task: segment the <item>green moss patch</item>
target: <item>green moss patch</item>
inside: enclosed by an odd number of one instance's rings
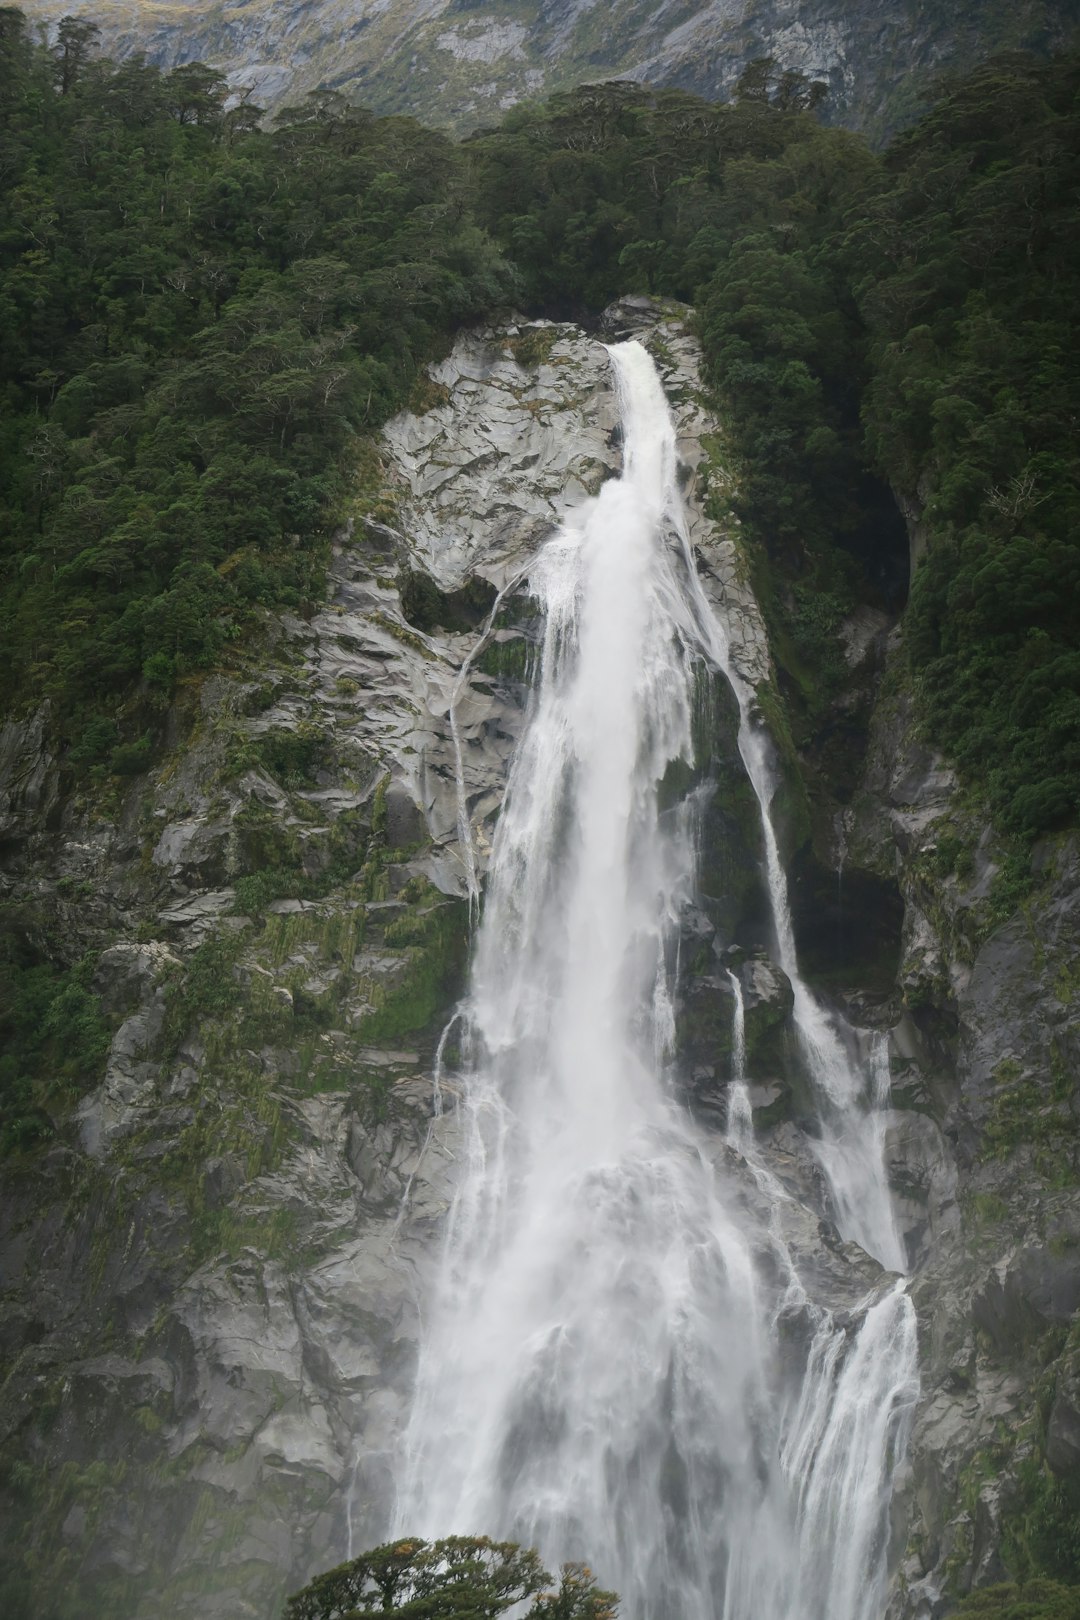
[[[66,966],[54,943],[41,943],[50,932],[43,919],[22,908],[0,908],[0,1159],[31,1151],[53,1140],[60,1125],[78,1100],[101,1079],[111,1038],[111,1029],[91,984],[96,958],[93,952]]]

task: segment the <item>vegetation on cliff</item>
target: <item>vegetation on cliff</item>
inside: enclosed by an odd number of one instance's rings
[[[921,124],[896,142],[851,224],[845,248],[868,335],[869,382],[863,404],[869,452],[926,525],[926,551],[914,577],[906,636],[928,730],[970,778],[984,780],[993,808],[1005,825],[1025,835],[1075,819],[1080,796],[1080,657],[1076,645],[1076,602],[1080,584],[1080,460],[1076,432],[1080,387],[1076,337],[1080,268],[1077,187],[1080,176],[1080,56],[1045,65],[1014,57],[993,61],[953,89]]]
[[[926,542],[906,620],[906,642],[928,738],[948,751],[1003,825],[1025,837],[1074,821],[1080,797],[1080,675],[1073,604],[1080,579],[1080,467],[1075,432],[1080,393],[1074,313],[1080,303],[1077,98],[1080,54],[1042,63],[1017,55],[998,58],[963,81],[941,85],[933,111],[878,158],[856,136],[822,127],[811,114],[817,88],[762,61],[745,73],[734,105],[712,107],[679,92],[652,93],[630,84],[594,86],[512,114],[501,129],[473,140],[483,221],[523,269],[533,305],[568,312],[599,308],[618,292],[640,289],[697,303],[708,370],[742,465],[737,511],[780,573],[793,671],[829,688],[839,619],[857,595],[893,610],[902,605],[906,584],[883,482],[916,514]]]
[[[326,91],[261,132],[256,108],[227,105],[224,79],[195,64],[164,75],[136,60],[114,65],[94,53],[94,25],[67,19],[53,47],[37,44],[18,10],[0,10],[0,634],[6,651],[0,693],[6,701],[53,699],[72,766],[135,773],[148,765],[178,680],[228,660],[269,608],[301,608],[322,589],[323,540],[347,513],[349,443],[405,403],[419,370],[449,332],[510,295],[509,272],[471,219],[462,156],[448,139],[403,119],[377,120]]]
[[[0,9],[0,625],[6,651],[0,693],[10,706],[50,699],[67,770],[122,775],[144,770],[168,735],[176,691],[208,668],[235,665],[269,612],[319,597],[328,535],[349,509],[366,436],[409,398],[421,368],[457,326],[518,296],[532,311],[588,317],[628,289],[697,302],[708,370],[742,471],[737,504],[793,701],[814,718],[844,675],[836,628],[858,598],[896,610],[906,590],[884,481],[917,513],[924,544],[904,625],[926,735],[948,751],[1003,825],[1025,839],[1073,821],[1080,796],[1080,673],[1071,606],[1080,580],[1077,346],[1076,54],[1045,63],[1003,57],[942,92],[933,112],[878,158],[860,138],[817,122],[821,87],[755,62],[728,106],[621,82],[587,87],[511,113],[502,126],[458,145],[405,119],[379,119],[322,90],[263,130],[254,107],[229,104],[223,80],[196,64],[169,73],[99,57],[92,23],[68,19],[50,47],[35,39],[17,9]],[[100,1033],[83,1019],[88,975],[12,919],[0,965],[0,1014],[11,1037],[3,1087],[10,1142],[47,1134],[47,1098],[75,1092],[98,1072]],[[79,1026],[60,1073],[50,1055],[67,1012]],[[277,894],[272,871],[246,881]]]
[[[915,576],[906,639],[927,731],[986,794],[999,822],[1027,837],[1073,820],[1080,795],[1080,663],[1072,643],[1072,598],[1079,582],[1077,416],[1077,54],[1045,63],[1005,56],[942,91],[931,113],[877,158],[857,135],[823,127],[813,113],[823,88],[761,60],[747,69],[729,106],[621,82],[588,87],[524,108],[460,146],[405,119],[377,119],[322,90],[263,130],[254,107],[228,104],[223,79],[196,64],[164,75],[136,61],[113,65],[95,54],[93,24],[68,19],[51,48],[34,42],[19,11],[0,11],[0,329],[5,407],[0,415],[0,564],[6,700],[54,698],[72,767],[136,773],[151,760],[178,680],[232,659],[268,609],[301,606],[320,592],[324,539],[344,514],[357,440],[407,400],[421,366],[456,327],[518,294],[533,311],[587,316],[627,290],[695,301],[710,375],[743,468],[737,511],[779,570],[778,623],[795,686],[810,705],[837,680],[836,625],[857,596],[896,610],[907,588],[884,482],[919,514],[926,554]]]
[[[59,966],[55,958],[61,954],[54,940],[36,950],[22,926],[24,917],[0,912],[0,1158],[51,1136],[54,1117],[81,1095],[87,1083],[98,1079],[112,1035],[91,985],[93,957],[84,957],[69,970]]]
[[[1076,1620],[1080,1613],[1080,1587],[1068,1587],[1046,1580],[1032,1580],[1025,1585],[1001,1584],[982,1588],[972,1594],[953,1612],[964,1620]]]

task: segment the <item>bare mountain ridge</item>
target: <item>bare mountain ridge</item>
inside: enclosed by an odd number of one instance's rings
[[[119,57],[139,52],[166,69],[197,60],[213,65],[270,110],[294,101],[324,83],[381,113],[407,113],[461,133],[496,120],[513,104],[592,80],[623,77],[687,89],[713,100],[725,97],[748,62],[763,55],[830,85],[830,117],[879,137],[911,118],[920,106],[920,91],[938,72],[965,69],[995,50],[1017,48],[1048,52],[1080,26],[1080,0],[962,0],[951,6],[933,0],[606,0],[240,0],[23,0],[26,14],[52,25],[66,13],[91,17],[100,24],[106,50]]]

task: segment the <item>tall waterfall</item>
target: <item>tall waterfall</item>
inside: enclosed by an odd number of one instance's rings
[[[465,1153],[435,1296],[427,1303],[418,1385],[400,1470],[396,1528],[423,1535],[486,1532],[537,1545],[552,1564],[580,1557],[621,1594],[627,1620],[881,1620],[891,1475],[904,1446],[916,1389],[914,1316],[902,1284],[885,1281],[852,1312],[835,1317],[807,1292],[772,1212],[785,1195],[755,1158],[748,1108],[721,1142],[701,1131],[670,1095],[677,931],[695,882],[694,818],[687,807],[660,814],[657,788],[672,760],[690,761],[694,674],[702,664],[725,671],[740,703],[740,749],[760,800],[779,957],[793,984],[806,1064],[822,1097],[822,1158],[843,1227],[892,1264],[899,1258],[873,1122],[845,1041],[800,979],[770,811],[770,760],[696,575],[677,484],[675,434],[661,386],[645,349],[632,342],[611,349],[624,425],[624,475],[577,512],[537,556],[529,581],[546,623],[535,708],[515,756],[493,853],[461,1043]]]

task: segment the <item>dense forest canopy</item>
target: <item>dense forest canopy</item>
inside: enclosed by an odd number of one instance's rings
[[[1076,412],[1078,59],[999,58],[943,92],[933,111],[878,159],[859,138],[815,122],[822,87],[760,61],[748,69],[730,106],[620,82],[588,87],[513,111],[502,126],[458,145],[405,119],[377,119],[323,91],[262,129],[257,108],[230,104],[222,78],[197,64],[164,74],[136,60],[111,64],[95,52],[93,23],[68,18],[50,46],[36,40],[17,9],[0,10],[0,337],[3,391],[0,529],[6,700],[52,699],[71,765],[133,772],[149,761],[178,680],[230,658],[265,611],[318,595],[325,540],[346,509],[358,442],[407,400],[419,369],[461,324],[516,300],[537,313],[587,315],[626,290],[671,295],[697,304],[711,381],[730,421],[743,475],[739,512],[792,582],[786,598],[795,647],[828,666],[827,640],[854,589],[898,596],[888,556],[875,553],[876,473],[923,515],[927,552],[915,580],[906,641],[922,685],[928,734],[985,786],[1002,821],[1029,835],[1073,818],[1080,782],[1080,655],[1073,646],[1071,598],[1078,582]]]
[[[852,592],[875,586],[890,606],[897,596],[870,471],[888,482],[925,530],[925,555],[915,577],[905,636],[929,734],[987,794],[1000,822],[1027,837],[1075,819],[1080,796],[1080,657],[1075,644],[1080,532],[1076,312],[1079,304],[1080,56],[1044,63],[1020,56],[999,58],[942,92],[933,112],[877,159],[857,136],[817,126],[810,113],[816,88],[760,64],[745,75],[736,104],[713,107],[676,92],[647,93],[632,85],[594,86],[511,115],[502,129],[472,142],[482,220],[521,268],[531,303],[555,309],[593,308],[631,287],[687,299],[697,305],[708,370],[741,459],[740,515],[790,581],[791,627],[821,674],[829,655],[820,632],[831,632]]]
[[[462,325],[508,309],[589,319],[621,292],[648,292],[694,303],[710,381],[739,471],[737,510],[767,610],[794,719],[806,737],[842,675],[836,630],[860,599],[896,612],[907,591],[887,485],[917,521],[921,544],[903,638],[924,735],[947,753],[1017,846],[1075,821],[1080,794],[1080,656],[1074,631],[1080,570],[1077,307],[1080,290],[1080,55],[998,58],[941,92],[928,116],[878,156],[858,137],[817,122],[821,87],[757,61],[726,106],[625,82],[590,86],[512,112],[501,126],[458,144],[405,118],[377,118],[324,90],[263,126],[258,108],[230,99],[223,78],[196,63],[171,72],[99,55],[93,23],[68,18],[48,43],[12,8],[0,12],[0,701],[21,713],[45,700],[67,779],[101,782],[142,771],[177,733],[178,704],[211,669],[243,665],[271,611],[319,599],[329,539],[376,476],[372,437]],[[0,930],[0,1015],[6,1096],[26,1100],[46,1072],[76,1088],[100,1060],[104,1035],[82,967]]]
[[[374,119],[328,93],[315,95],[264,135],[251,107],[227,109],[224,80],[196,64],[164,75],[136,60],[114,65],[94,55],[92,25],[68,19],[51,49],[33,43],[18,11],[0,11],[0,349],[3,355],[2,517],[6,696],[51,697],[69,742],[69,761],[135,771],[151,756],[157,717],[182,676],[218,663],[267,608],[299,604],[320,590],[323,539],[341,519],[350,436],[376,426],[404,403],[420,367],[447,333],[512,295],[511,272],[474,223],[465,168],[451,142],[404,119]]]

